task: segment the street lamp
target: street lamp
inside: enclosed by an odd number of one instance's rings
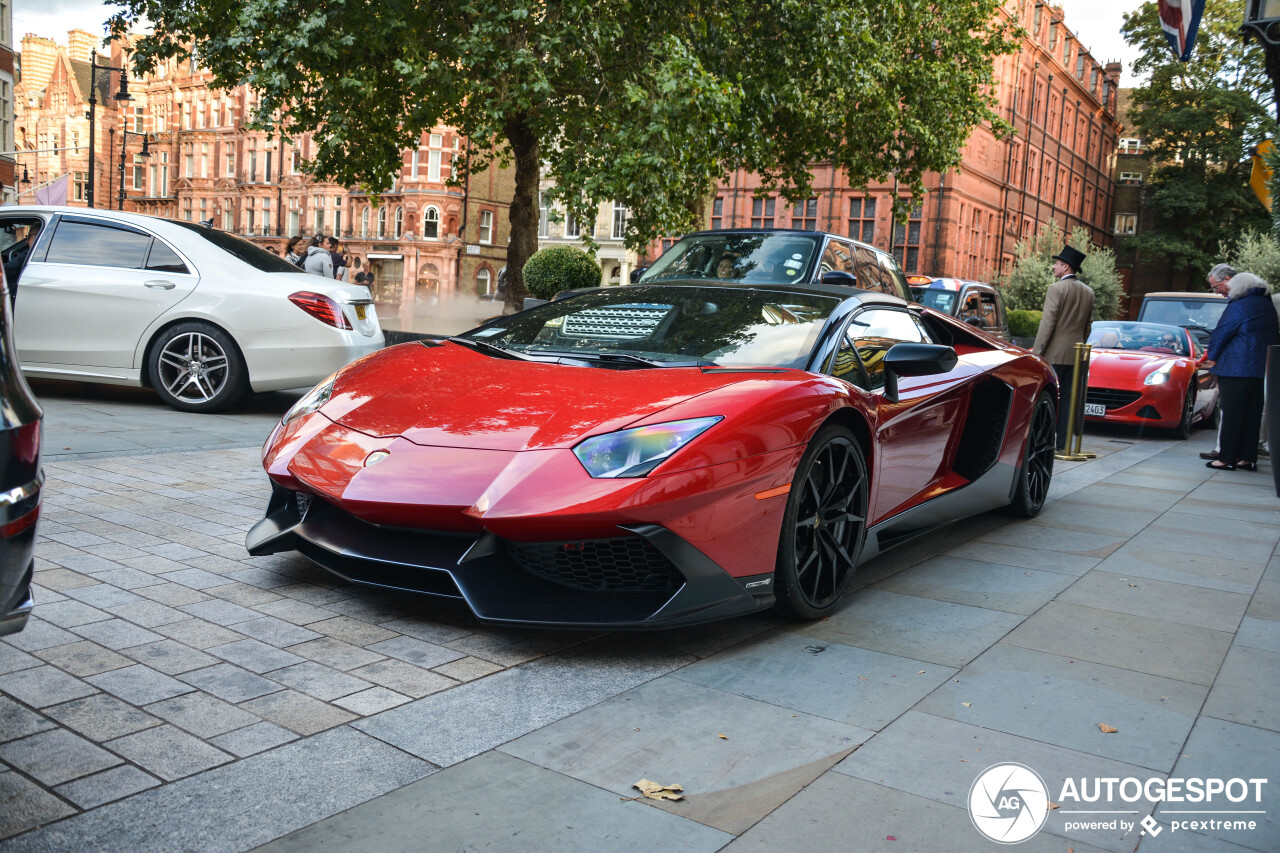
[[[1280,0],[1246,0],[1245,17],[1240,32],[1247,39],[1255,37],[1264,50],[1266,71],[1272,82],[1276,105],[1278,119],[1280,119]]]
[[[142,136],[143,144],[138,156],[145,159],[151,157],[148,134],[128,130],[126,126],[123,131],[119,163],[119,177],[118,210],[122,210],[126,198],[125,177],[125,171],[127,144],[127,140],[130,133],[135,136]]]
[[[89,145],[88,182],[86,198],[88,208],[95,208],[95,124],[97,101],[96,79],[98,71],[121,71],[119,90],[113,96],[114,100],[121,101],[134,100],[127,90],[127,68],[98,64],[96,60],[97,54],[95,49],[91,54],[91,72],[89,82]]]

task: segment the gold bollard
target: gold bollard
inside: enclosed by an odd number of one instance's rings
[[[1063,451],[1055,453],[1055,459],[1065,461],[1083,461],[1094,458],[1097,454],[1080,450],[1083,433],[1083,419],[1076,416],[1082,409],[1080,396],[1087,387],[1087,372],[1091,350],[1091,345],[1079,342],[1075,346],[1075,353],[1073,365],[1073,376],[1067,422],[1067,433]]]

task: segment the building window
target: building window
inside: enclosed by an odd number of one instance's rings
[[[73,199],[76,201],[85,201],[87,198],[87,172],[73,172]]]
[[[144,132],[144,106],[133,106],[133,125],[132,132],[136,133],[140,133]]]
[[[437,134],[433,133],[429,135],[429,147],[438,149],[443,147],[443,138],[442,134]]]
[[[476,292],[478,296],[485,296],[491,294],[491,287],[492,279],[490,271],[485,268],[481,268],[476,275]]]
[[[381,206],[378,208],[377,221],[377,230],[376,237],[379,239],[385,239],[387,232],[387,206]]]
[[[1119,153],[1134,154],[1141,154],[1143,149],[1141,138],[1119,138],[1117,145],[1117,149]]]
[[[225,158],[225,176],[231,178],[235,178],[235,155],[234,150],[230,143],[226,143],[227,148]]]
[[[612,238],[616,240],[624,239],[625,235],[627,210],[626,206],[619,202],[615,201],[613,205]]]
[[[1142,174],[1138,172],[1121,172],[1118,183],[1121,185],[1134,186],[1142,184]]]
[[[361,220],[360,235],[362,239],[366,239],[369,237],[370,221],[370,207],[366,207],[362,209],[361,216]]]
[[[864,198],[855,198],[850,200],[849,228],[849,236],[853,238],[869,244],[873,242],[875,228],[876,200],[873,196]]]
[[[194,146],[190,143],[184,144],[184,177],[189,178],[194,177]]]
[[[230,199],[224,202],[222,230],[229,232],[234,231],[234,217]]]
[[[183,199],[183,219],[188,222],[193,221],[193,213],[192,200],[189,196]]]
[[[439,235],[439,210],[433,206],[428,206],[424,212],[423,217],[423,237],[426,239],[438,239]]]
[[[427,182],[440,182],[441,178],[441,160],[442,152],[438,150],[430,150],[428,153],[428,167]]]
[[[168,153],[163,151],[160,155],[160,168],[159,195],[166,198],[169,194],[169,176]]]
[[[333,215],[333,234],[336,236],[341,236],[342,230],[342,219],[343,213],[339,199],[335,198],[334,204],[335,208]]]
[[[255,220],[254,199],[251,197],[246,199],[246,205],[245,209],[246,215],[246,221],[245,234],[253,234],[255,227]]]
[[[313,218],[314,234],[323,234],[325,221],[324,196],[315,196],[313,199]]]
[[[573,214],[566,211],[566,216],[564,228],[564,236],[567,238],[580,236],[580,226],[578,221]]]
[[[132,189],[140,191],[144,189],[144,181],[145,167],[143,164],[143,159],[139,154],[133,155],[132,178]]]
[[[901,268],[906,272],[919,272],[919,255],[922,227],[922,208],[920,204],[911,210],[907,225],[895,224],[895,245],[893,254]]]
[[[549,202],[545,193],[539,193],[539,204],[538,237],[549,237],[549,217],[550,209]]]
[[[792,206],[792,228],[799,230],[816,230],[817,220],[818,199],[815,197],[801,202]]]
[[[724,198],[719,196],[714,199],[713,204],[710,222],[711,229],[716,230],[723,228],[723,216]]]
[[[751,228],[774,228],[775,196],[766,198],[753,198],[752,213]]]
[[[1114,233],[1121,235],[1131,235],[1136,233],[1137,218],[1137,214],[1130,214],[1118,213],[1115,217],[1115,222]]]
[[[403,231],[403,206],[397,206],[394,213],[393,230],[393,239],[400,239]]]
[[[208,178],[209,144],[207,143],[201,143],[200,168],[200,178]]]
[[[493,212],[485,210],[480,212],[479,235],[479,242],[483,244],[492,244],[493,220]]]

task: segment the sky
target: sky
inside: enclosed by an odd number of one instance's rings
[[[1112,59],[1120,59],[1126,68],[1120,85],[1127,87],[1135,82],[1128,69],[1135,54],[1119,34],[1124,14],[1141,6],[1140,0],[1058,0],[1066,14],[1066,23],[1097,60],[1104,63]],[[93,33],[102,32],[102,25],[116,7],[101,0],[13,0],[13,28],[16,43],[25,33],[33,33],[65,43],[67,31],[78,27]]]

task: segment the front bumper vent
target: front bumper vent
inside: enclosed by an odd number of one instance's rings
[[[508,553],[529,574],[579,590],[618,592],[675,592],[686,580],[671,561],[658,548],[640,536],[624,537],[573,542],[528,543],[507,542]]]

